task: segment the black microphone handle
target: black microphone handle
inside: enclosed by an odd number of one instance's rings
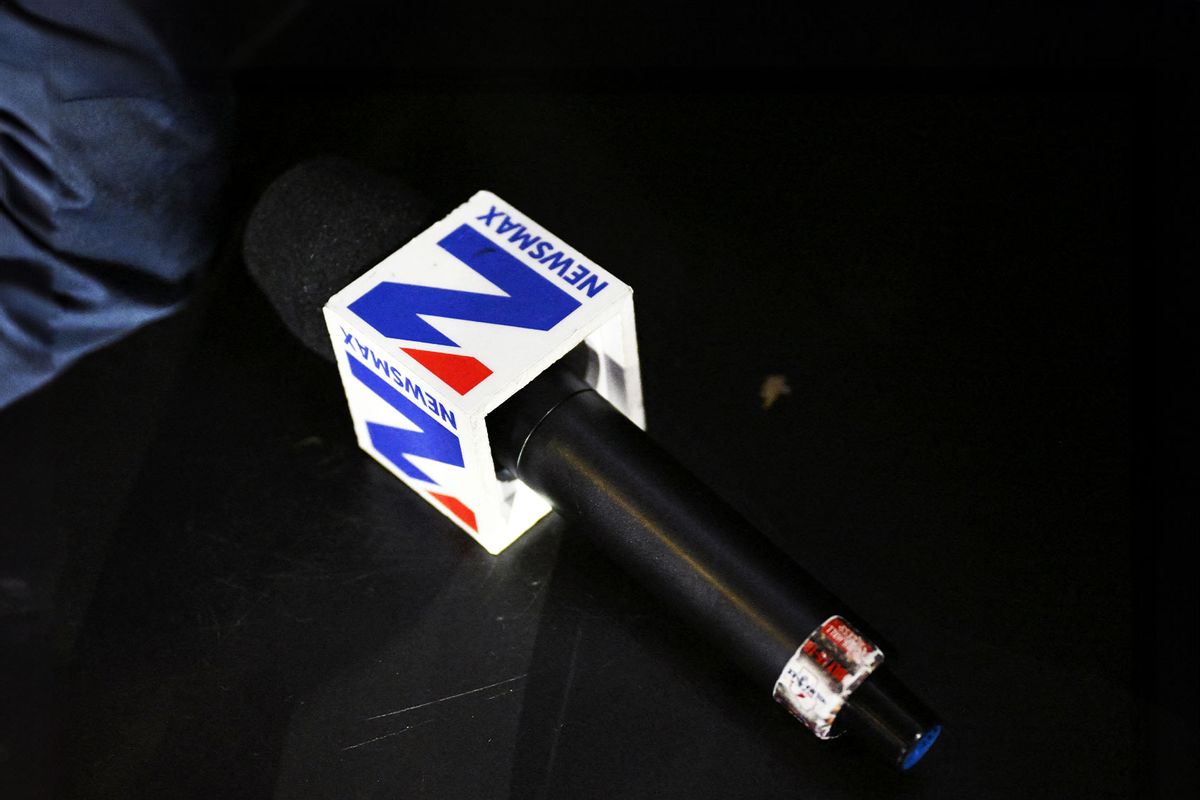
[[[799,645],[830,616],[841,615],[865,632],[864,623],[621,414],[560,363],[535,380],[487,417],[496,461],[545,496],[561,514],[574,520],[615,558],[723,649],[767,694]],[[340,159],[322,159],[299,165],[277,179],[263,196],[247,224],[244,249],[249,270],[292,331],[315,352],[333,358],[320,308],[325,300],[420,230],[424,202],[403,184]],[[837,716],[835,728],[868,733],[863,738],[881,745],[887,758],[903,767],[912,766],[937,735],[933,715],[898,683],[883,664],[855,689]]]
[[[842,603],[600,395],[561,364],[540,376],[489,416],[488,426],[496,461],[546,498],[561,515],[575,521],[613,557],[739,664],[768,697],[795,650],[829,617],[842,614],[859,626]],[[881,665],[850,695],[837,718],[835,728],[863,734],[896,766],[911,767],[937,735],[937,718]]]

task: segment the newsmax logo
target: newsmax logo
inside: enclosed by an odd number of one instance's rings
[[[594,270],[564,253],[561,247],[493,205],[489,211],[474,218],[480,225],[511,243],[532,263],[526,264],[469,224],[462,224],[441,239],[438,246],[503,291],[504,296],[392,282],[380,282],[350,304],[347,308],[388,339],[458,348],[458,344],[423,317],[436,317],[549,331],[578,308],[583,299],[595,298],[609,285]],[[464,396],[492,374],[492,370],[472,354],[451,353],[404,346],[400,348],[460,395]]]
[[[352,354],[347,353],[347,363],[353,377],[418,429],[413,430],[371,421],[366,422],[367,433],[373,448],[385,459],[410,478],[437,486],[438,482],[418,466],[410,457],[417,456],[460,468],[465,466],[459,437],[451,430],[455,425],[454,416],[439,402],[408,381],[410,390],[415,388],[416,398],[425,402],[423,407],[382,378]],[[474,530],[478,530],[475,512],[456,497],[426,488],[426,492]],[[440,424],[433,417],[439,413],[451,425],[450,429]],[[378,366],[378,358],[368,351],[364,357],[375,358]],[[346,334],[347,346],[353,341],[353,336]],[[355,342],[354,346],[366,349]]]

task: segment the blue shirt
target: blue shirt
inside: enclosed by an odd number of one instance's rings
[[[133,0],[25,0],[0,3],[0,408],[45,383],[79,357],[177,309],[187,296],[197,273],[212,257],[218,232],[215,212],[225,174],[224,137],[229,108],[222,95],[196,89]]]

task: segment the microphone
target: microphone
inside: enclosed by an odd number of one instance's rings
[[[597,355],[582,343],[505,400],[485,418],[492,463],[499,477],[531,488],[713,642],[803,724],[824,740],[846,732],[861,738],[890,763],[905,771],[919,762],[942,730],[936,715],[895,677],[862,625],[840,601],[657,444],[634,421],[596,390]],[[329,339],[336,323],[321,320],[325,303],[423,231],[431,217],[430,206],[401,182],[338,158],[304,162],[277,179],[265,192],[248,221],[242,250],[249,271],[287,326],[310,349],[362,378],[363,367],[352,351],[340,360]]]

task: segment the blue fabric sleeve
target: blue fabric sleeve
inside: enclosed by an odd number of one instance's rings
[[[45,383],[81,356],[177,309],[187,296],[198,271],[212,258],[218,229],[217,206],[226,171],[224,140],[229,108],[225,95],[197,87],[183,74],[137,4],[119,0],[26,0],[0,3],[0,408]]]

